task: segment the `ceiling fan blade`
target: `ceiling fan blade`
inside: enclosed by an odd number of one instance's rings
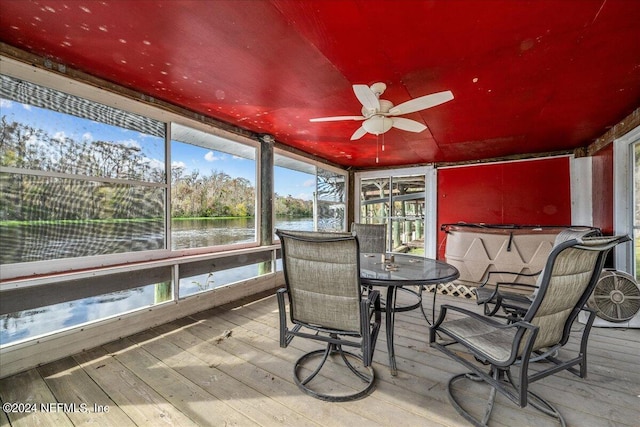
[[[406,114],[436,106],[449,101],[454,98],[452,91],[444,91],[416,98],[400,104],[390,109],[388,114],[395,115]]]
[[[380,103],[378,98],[368,85],[355,84],[357,85],[353,85],[353,90],[357,98],[360,102],[367,110],[378,111],[380,108]]]
[[[423,131],[427,128],[425,125],[414,120],[403,118],[396,117],[392,118],[393,122],[392,127],[406,131],[414,132],[418,133]]]
[[[351,137],[350,140],[355,140],[359,139],[364,136],[367,132],[362,126],[361,127],[357,129]]]
[[[366,118],[362,116],[334,116],[332,117],[312,118],[308,120],[311,122],[321,122],[338,121],[355,120],[353,121],[365,120]]]

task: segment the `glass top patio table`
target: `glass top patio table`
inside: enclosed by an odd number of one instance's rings
[[[422,306],[421,291],[419,295],[418,302],[414,305],[399,307],[395,307],[396,294],[398,289],[404,286],[424,286],[450,282],[459,277],[459,271],[453,266],[445,262],[433,259],[415,256],[399,254],[393,254],[393,261],[389,260],[382,262],[382,253],[361,253],[360,258],[360,270],[361,282],[363,286],[386,286],[385,319],[390,370],[392,375],[397,375],[397,368],[395,358],[393,336],[395,313],[399,311],[405,311],[420,308],[423,312],[424,317],[428,321]]]

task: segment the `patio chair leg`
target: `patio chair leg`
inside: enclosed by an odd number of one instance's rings
[[[361,372],[356,369],[349,361],[346,356],[345,352],[343,351],[341,346],[338,346],[338,350],[344,363],[350,370],[352,372],[361,379],[365,382],[368,382],[370,378]],[[358,358],[358,360],[363,360],[359,358]]]
[[[449,399],[454,409],[468,421],[477,427],[486,427],[491,416],[497,394],[497,389],[491,385],[486,408],[482,420],[480,420],[472,415],[466,410],[462,406],[453,394],[453,387],[455,383],[464,379],[476,382],[485,382],[481,377],[473,373],[465,373],[454,376],[450,380],[447,387]],[[563,417],[557,409],[557,408],[535,393],[528,391],[527,393],[528,399],[527,403],[544,414],[554,418],[559,422],[562,427],[566,427],[566,423]],[[510,385],[515,388],[513,380],[509,371],[505,371],[492,369],[491,375],[494,380],[503,382]]]
[[[484,416],[482,421],[480,421],[463,408],[455,397],[452,390],[455,382],[466,379],[477,382],[480,377],[467,373],[463,373],[455,376],[450,379],[447,387],[449,400],[456,411],[472,424],[477,427],[486,427],[492,411],[494,404],[496,394],[495,392],[495,388],[491,387],[491,389]]]
[[[545,414],[558,420],[562,427],[566,427],[566,423],[564,418],[557,408],[534,392],[528,390],[527,393],[528,398],[527,401],[532,407]],[[507,371],[507,377],[509,382],[513,385],[514,383],[510,373]]]
[[[298,359],[294,365],[294,382],[303,392],[321,400],[333,402],[339,402],[355,400],[363,397],[369,394],[373,389],[375,385],[375,373],[372,366],[363,367],[367,370],[367,373],[358,371],[349,359],[356,360],[364,365],[363,357],[343,350],[342,346],[331,343],[329,343],[325,349],[316,350],[305,354]],[[331,355],[336,353],[340,354],[341,359],[349,369],[352,372],[364,383],[364,387],[354,392],[352,388],[347,390],[344,394],[325,394],[313,389],[308,385],[319,373]],[[304,379],[300,379],[300,373],[305,368],[304,364],[311,359],[319,357],[321,359],[316,368]]]
[[[329,355],[332,351],[333,344],[328,344],[323,354],[322,359],[316,369],[305,379],[300,382],[303,386],[313,379],[317,375],[324,365]],[[320,351],[316,351],[308,354],[319,354]],[[294,367],[294,371],[297,371],[298,363]],[[299,361],[301,360],[303,359],[299,359]],[[296,377],[297,379],[297,374]]]
[[[424,286],[420,285],[419,284],[418,289],[418,290],[420,305],[419,307],[422,313],[422,314],[426,321],[429,326],[433,325],[432,324],[427,315],[424,308],[423,303],[423,296]],[[435,307],[435,297],[432,309],[432,313],[435,313],[434,309]]]

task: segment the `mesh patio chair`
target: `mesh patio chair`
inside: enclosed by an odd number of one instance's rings
[[[351,223],[351,232],[358,237],[360,251],[363,253],[386,253],[386,224],[373,224]]]
[[[485,315],[507,318],[511,322],[523,317],[535,297],[542,276],[542,271],[531,273],[526,273],[507,271],[489,271],[482,283],[474,289],[478,304],[483,305]],[[602,232],[598,229],[590,227],[570,227],[560,232],[555,238],[554,247],[569,240],[578,238],[599,236]],[[489,283],[493,275],[507,275],[515,279],[525,277],[537,277],[536,284],[531,284],[511,282],[498,282],[494,285]]]
[[[366,224],[353,222],[351,225],[351,231],[358,239],[360,246],[360,252],[366,254],[386,254],[386,249],[387,229],[386,224]],[[418,285],[416,290],[405,287],[398,289],[401,292],[407,293],[413,297],[415,297],[412,302],[405,305],[395,306],[394,309],[397,312],[409,311],[419,307],[428,324],[431,324],[422,304],[422,299],[423,287]],[[381,304],[386,311],[386,300],[382,297]]]
[[[610,237],[591,237],[570,240],[559,244],[551,251],[542,274],[537,294],[522,319],[512,323],[500,323],[493,318],[450,305],[443,305],[438,319],[430,331],[430,345],[470,369],[470,373],[455,375],[448,383],[449,400],[457,411],[476,426],[484,426],[488,423],[497,393],[503,395],[521,407],[529,405],[557,419],[562,426],[566,425],[562,415],[549,403],[529,389],[529,384],[565,369],[583,379],[587,375],[586,354],[589,335],[595,316],[594,310],[585,307],[585,303],[596,285],[607,254],[615,245],[630,240],[627,236]],[[490,387],[489,398],[484,415],[473,414],[462,406],[462,399],[454,392],[455,384],[468,380],[483,383]],[[565,347],[560,353],[564,357],[554,356],[568,341],[572,325],[581,310],[588,311],[588,320],[582,331],[580,346],[577,352]],[[534,358],[543,359],[549,362],[543,369],[529,370],[530,363]],[[512,376],[512,368],[518,369],[517,376]],[[571,357],[566,357],[568,351]]]
[[[375,375],[372,365],[373,354],[381,322],[380,296],[378,291],[371,291],[364,297],[360,281],[360,262],[357,238],[351,234],[339,233],[305,232],[277,230],[276,234],[280,238],[286,287],[277,291],[280,325],[280,347],[287,347],[294,337],[301,337],[326,343],[326,348],[309,352],[300,357],[294,364],[294,380],[300,389],[311,396],[328,401],[344,401],[358,399],[370,393],[374,387]],[[345,373],[352,373],[355,381],[345,385],[347,374],[336,377],[335,372],[340,372],[339,364]],[[336,390],[339,385],[324,388],[327,379],[345,386],[345,390]],[[288,297],[289,318],[293,326],[290,330],[287,320],[285,297]],[[343,347],[359,348],[359,354],[347,351]],[[332,368],[323,370],[328,360],[334,361]]]

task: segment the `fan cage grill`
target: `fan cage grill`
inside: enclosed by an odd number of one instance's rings
[[[632,319],[640,310],[640,287],[632,276],[622,272],[616,271],[605,270],[601,275],[599,280],[591,296],[588,301],[588,306],[596,311],[596,315],[605,320],[616,323],[626,322]]]

